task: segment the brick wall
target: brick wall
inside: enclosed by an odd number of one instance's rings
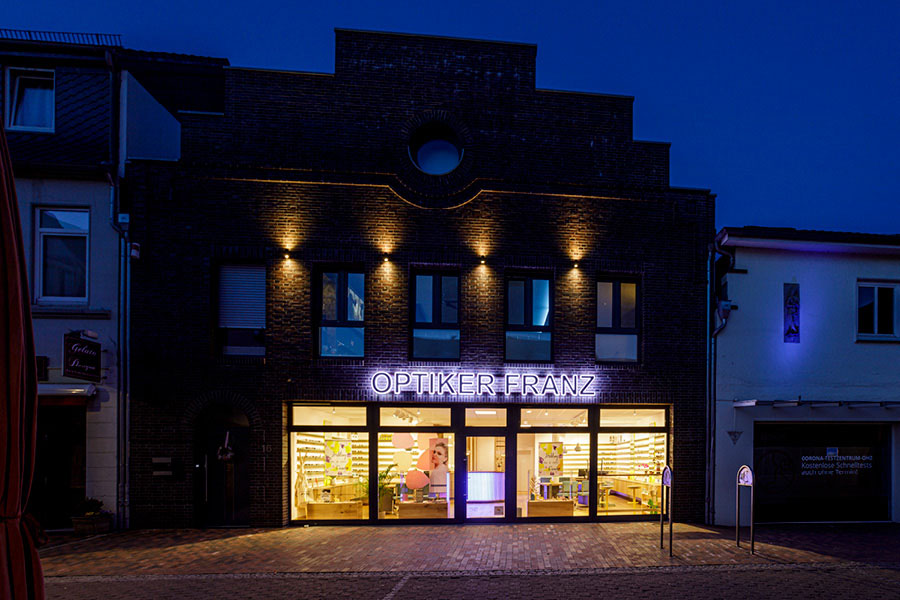
[[[142,244],[142,256],[133,269],[132,513],[135,526],[188,525],[193,517],[191,421],[206,404],[226,393],[252,408],[252,524],[281,525],[288,516],[285,402],[295,400],[369,400],[368,377],[372,371],[408,368],[408,280],[415,265],[448,265],[460,271],[461,367],[503,368],[504,275],[518,268],[541,268],[553,274],[555,370],[594,370],[600,382],[599,402],[661,402],[673,404],[673,467],[678,474],[677,518],[703,520],[705,407],[705,265],[707,244],[713,234],[714,200],[707,191],[668,188],[668,145],[631,140],[631,98],[534,90],[534,46],[339,31],[336,74],[299,74],[237,69],[227,71],[225,116],[185,116],[183,158],[180,164],[136,163],[128,171],[133,240]],[[317,359],[311,281],[317,265],[331,262],[363,264],[366,276],[366,357],[362,359]],[[220,358],[215,345],[215,273],[218,265],[239,260],[267,265],[266,359]],[[593,358],[597,274],[636,274],[642,285],[642,360],[639,365],[597,366]],[[466,141],[463,163],[450,175],[434,178],[411,169],[404,135],[431,117],[452,124]],[[180,456],[184,468],[171,479],[151,476],[151,456]]]

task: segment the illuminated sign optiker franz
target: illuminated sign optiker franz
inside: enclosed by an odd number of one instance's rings
[[[391,372],[380,371],[373,374],[370,381],[371,389],[378,394],[398,394],[404,392],[413,392],[417,394],[494,396],[516,394],[543,396],[566,396],[595,397],[594,384],[597,376],[588,374],[555,375],[551,374],[544,375],[528,372],[505,373],[501,378],[491,373],[475,372],[417,372],[399,371]]]

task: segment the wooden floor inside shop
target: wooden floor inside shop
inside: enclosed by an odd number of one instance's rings
[[[540,500],[530,500],[528,495],[520,492],[517,496],[518,517],[564,517],[569,516],[576,517],[589,516],[589,507],[569,500],[562,499]],[[617,516],[658,514],[658,508],[650,505],[646,502],[635,503],[631,498],[610,493],[606,502],[599,506],[597,514],[601,516]]]

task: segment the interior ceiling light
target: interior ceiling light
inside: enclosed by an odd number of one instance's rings
[[[494,410],[476,410],[474,411],[476,415],[496,415],[498,411]]]

